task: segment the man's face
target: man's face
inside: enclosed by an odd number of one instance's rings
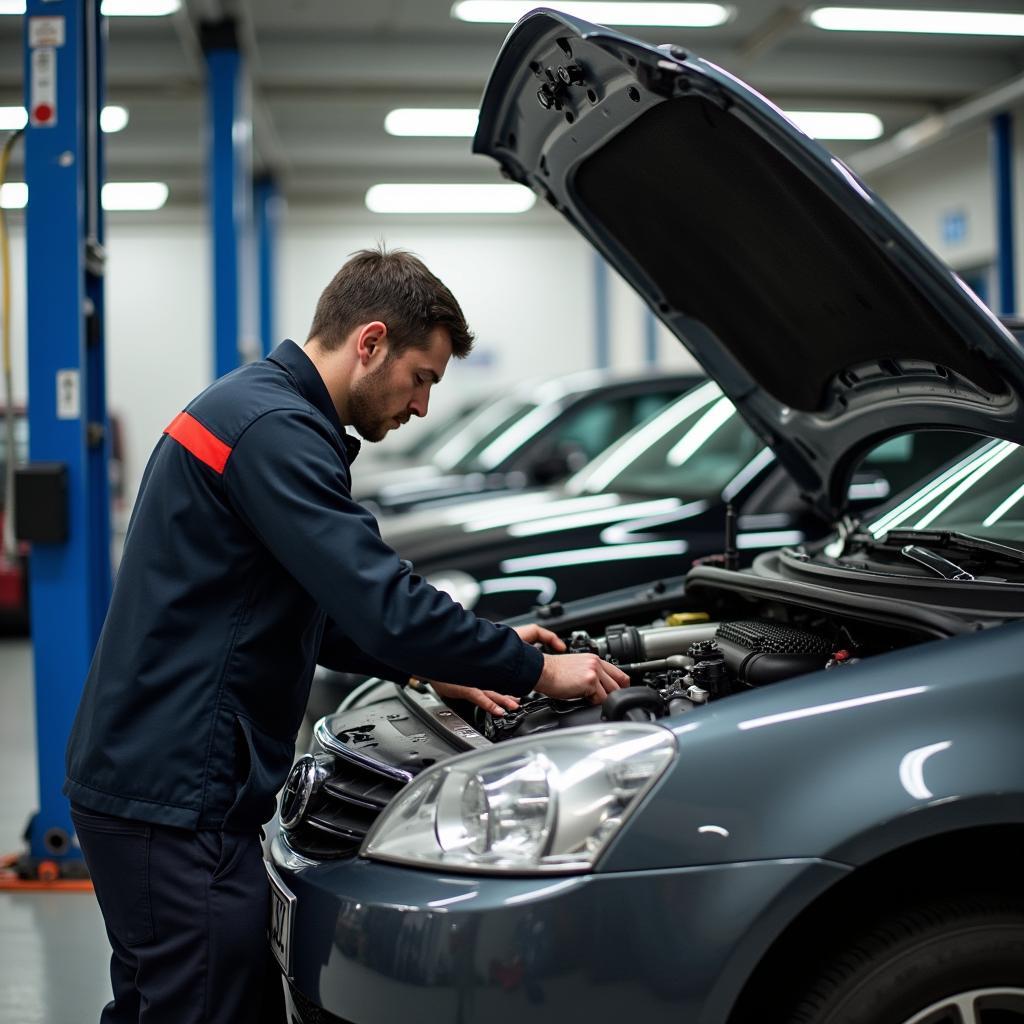
[[[437,327],[429,334],[427,348],[409,347],[397,358],[385,349],[379,351],[380,362],[353,383],[349,398],[349,417],[353,427],[366,441],[375,442],[382,440],[390,430],[396,429],[414,415],[424,417],[428,409],[430,389],[443,375],[453,351],[447,328]]]

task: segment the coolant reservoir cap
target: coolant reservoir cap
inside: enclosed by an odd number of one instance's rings
[[[665,620],[666,625],[673,627],[708,622],[710,621],[710,615],[706,612],[679,612],[668,615]]]

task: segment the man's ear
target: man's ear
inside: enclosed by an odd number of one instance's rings
[[[374,321],[362,326],[359,330],[357,337],[357,355],[361,365],[366,366],[386,353],[387,349],[387,327],[383,322]]]

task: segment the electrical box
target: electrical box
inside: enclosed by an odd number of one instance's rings
[[[14,491],[15,532],[18,540],[34,543],[62,543],[68,539],[68,495],[67,466],[63,463],[32,463],[16,467]]]

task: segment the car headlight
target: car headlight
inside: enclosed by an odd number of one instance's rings
[[[477,604],[481,591],[480,586],[476,579],[467,573],[457,570],[441,570],[427,576],[426,580],[437,589],[449,595],[453,600],[462,605],[465,609],[470,610]]]
[[[361,854],[371,859],[484,873],[576,873],[589,871],[646,792],[666,770],[676,754],[675,736],[660,726],[637,723],[618,723],[600,727],[584,727],[507,742],[488,750],[471,752],[423,772],[395,798],[364,841]]]

